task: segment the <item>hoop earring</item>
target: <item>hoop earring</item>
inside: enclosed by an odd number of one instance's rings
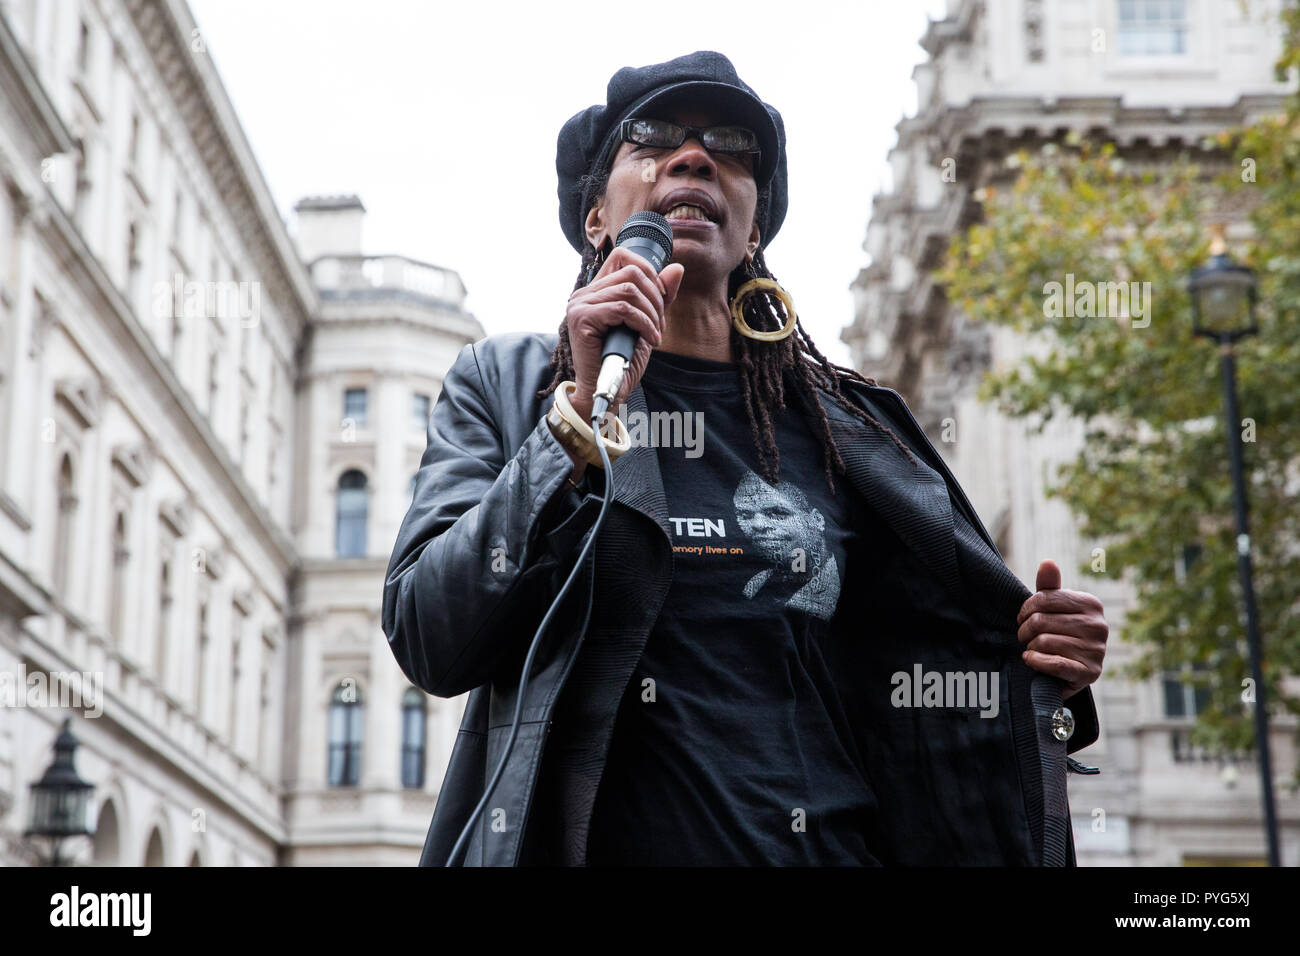
[[[733,326],[741,335],[755,340],[769,342],[783,340],[793,332],[797,321],[797,315],[791,298],[786,290],[773,279],[763,278],[754,278],[740,286],[730,304]],[[759,293],[770,293],[781,301],[787,316],[785,324],[780,331],[756,331],[748,325],[743,315],[743,307],[748,297]]]

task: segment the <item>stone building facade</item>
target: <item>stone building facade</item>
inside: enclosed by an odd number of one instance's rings
[[[1203,137],[1281,109],[1287,89],[1271,72],[1280,49],[1279,0],[949,0],[945,17],[932,22],[920,42],[929,56],[915,69],[919,111],[897,124],[898,140],[890,155],[893,188],[875,198],[863,248],[871,259],[854,281],[855,319],[842,334],[857,368],[902,392],[959,479],[1012,569],[1032,587],[1038,562],[1049,557],[1061,564],[1066,586],[1092,591],[1103,599],[1112,626],[1106,674],[1094,689],[1102,726],[1101,740],[1080,756],[1103,769],[1101,775],[1069,779],[1080,864],[1162,865],[1257,862],[1265,858],[1256,763],[1216,759],[1189,748],[1186,735],[1196,708],[1196,693],[1171,676],[1139,684],[1113,676],[1133,652],[1123,641],[1124,616],[1133,596],[1121,582],[1101,575],[1082,581],[1076,571],[1092,552],[1063,503],[1043,492],[1057,464],[1072,459],[1083,441],[1080,424],[1055,424],[1038,436],[974,397],[982,373],[1020,361],[1036,347],[1012,330],[969,323],[945,299],[932,277],[953,235],[978,217],[977,190],[1006,178],[1005,156],[1018,149],[1060,140],[1072,131],[1111,138],[1124,157],[1157,164],[1183,149],[1199,150]],[[1286,863],[1300,864],[1300,801],[1283,786],[1295,769],[1294,725],[1280,721],[1271,733]]]
[[[61,720],[71,716],[80,775],[95,786],[87,820],[94,833],[64,847],[74,862],[135,865],[413,864],[417,858],[464,702],[432,699],[412,687],[395,666],[379,625],[383,575],[425,443],[424,425],[445,371],[463,345],[482,336],[456,272],[400,256],[361,253],[362,204],[355,196],[312,197],[297,203],[294,235],[282,221],[184,0],[0,0],[0,751],[0,864],[37,863],[46,846],[26,837],[32,784],[44,772]]]

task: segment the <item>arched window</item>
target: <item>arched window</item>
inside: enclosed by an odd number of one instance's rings
[[[328,765],[328,782],[330,787],[353,786],[358,785],[363,731],[363,711],[360,691],[352,680],[340,682],[333,692],[328,718],[329,740]]]
[[[338,485],[337,504],[336,555],[340,557],[363,557],[366,553],[366,535],[368,500],[367,480],[363,473],[354,469],[341,474]]]
[[[405,692],[402,702],[402,723],[403,729],[401,759],[402,787],[420,789],[424,787],[425,765],[426,713],[424,696],[418,689],[410,688]]]
[[[107,866],[120,866],[120,840],[118,819],[115,807],[112,801],[108,800],[101,807],[94,833],[92,859],[96,865]]]
[[[144,866],[149,867],[161,867],[165,865],[165,854],[162,837],[159,830],[156,826],[152,831],[146,846]]]

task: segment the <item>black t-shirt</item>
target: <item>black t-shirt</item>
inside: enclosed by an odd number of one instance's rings
[[[860,627],[849,633],[836,612],[850,561],[859,560],[878,519],[841,475],[835,473],[836,495],[827,486],[821,441],[787,389],[787,408],[774,415],[781,481],[774,487],[764,482],[744,405],[739,366],[655,350],[641,381],[649,412],[646,420],[625,419],[634,441],[656,444],[673,534],[674,572],[669,593],[620,706],[590,825],[587,860],[590,865],[860,865],[877,863],[866,844],[877,807],[834,675],[835,641],[864,639]]]

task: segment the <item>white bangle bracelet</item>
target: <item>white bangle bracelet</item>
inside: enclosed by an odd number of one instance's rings
[[[577,386],[575,382],[567,380],[560,382],[554,393],[554,409],[585,446],[579,452],[589,463],[602,466],[594,432],[590,424],[584,421],[571,404],[570,394],[576,392]],[[610,420],[608,416],[602,420],[601,433],[611,462],[631,448],[630,435],[621,419],[616,416],[612,418],[615,435],[612,439],[607,433]]]

